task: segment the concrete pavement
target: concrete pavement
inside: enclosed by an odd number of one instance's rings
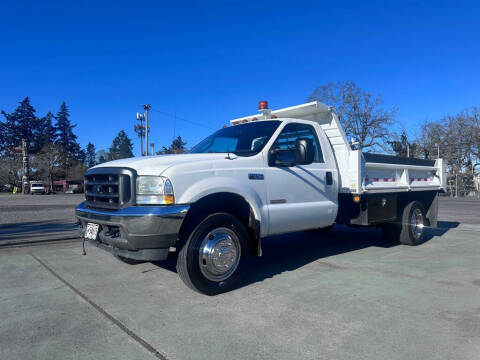
[[[131,266],[92,246],[87,247],[88,255],[82,257],[80,243],[60,244],[0,250],[0,359],[88,359],[92,358],[233,359],[480,359],[480,227],[474,220],[480,212],[480,203],[471,203],[472,210],[465,219],[457,217],[463,205],[450,200],[442,200],[440,229],[432,230],[430,239],[419,247],[410,247],[382,242],[379,231],[336,227],[331,234],[322,237],[308,236],[301,233],[264,240],[264,257],[250,259],[246,278],[237,290],[215,297],[200,296],[185,287],[174,271],[175,258],[157,264],[147,263]]]

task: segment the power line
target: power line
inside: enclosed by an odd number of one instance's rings
[[[172,114],[162,111],[151,108],[150,110],[169,117],[174,119],[175,120],[179,120],[184,121],[193,125],[194,125],[206,128],[211,130],[215,130],[215,128],[213,128],[207,125],[190,120],[180,117],[179,116],[175,114]]]

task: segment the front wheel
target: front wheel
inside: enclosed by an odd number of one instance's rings
[[[240,276],[241,266],[246,254],[246,246],[248,235],[244,225],[235,217],[226,213],[217,213],[209,216],[200,223],[193,231],[179,253],[177,261],[177,272],[186,285],[194,290],[207,295],[215,295],[230,290],[234,285]]]

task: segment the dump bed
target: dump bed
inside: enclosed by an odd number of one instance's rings
[[[358,194],[364,193],[397,192],[436,190],[446,190],[445,162],[441,159],[431,160],[399,157],[380,154],[364,153],[359,150],[352,150],[344,131],[333,108],[317,101],[304,104],[266,112],[263,116],[254,115],[231,120],[232,125],[244,122],[270,117],[281,120],[289,118],[316,121],[324,131],[331,145],[336,160],[339,176],[339,192]]]

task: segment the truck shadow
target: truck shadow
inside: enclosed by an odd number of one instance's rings
[[[376,228],[355,229],[344,226],[335,226],[329,234],[320,234],[298,233],[279,236],[263,239],[262,244],[263,254],[262,258],[252,258],[248,260],[247,269],[245,275],[240,282],[239,287],[247,286],[253,283],[262,281],[287,271],[295,270],[317,260],[374,246],[388,248],[404,245],[383,240],[381,230]],[[428,228],[424,244],[435,237],[442,236],[451,229],[457,227],[460,223],[440,221],[437,228]]]
[[[373,246],[387,248],[398,246],[404,246],[397,243],[382,240],[381,230],[376,228],[366,228],[360,229],[343,226],[335,226],[330,233],[324,234],[300,232],[262,239],[262,245],[263,253],[262,257],[250,257],[245,264],[246,269],[237,287],[243,287],[272,277],[288,271],[293,271],[319,259],[359,250]],[[435,237],[443,235],[451,229],[459,226],[458,222],[439,221],[438,228],[428,228],[424,244]],[[155,262],[156,266],[175,272],[176,256],[171,256],[164,262]]]

